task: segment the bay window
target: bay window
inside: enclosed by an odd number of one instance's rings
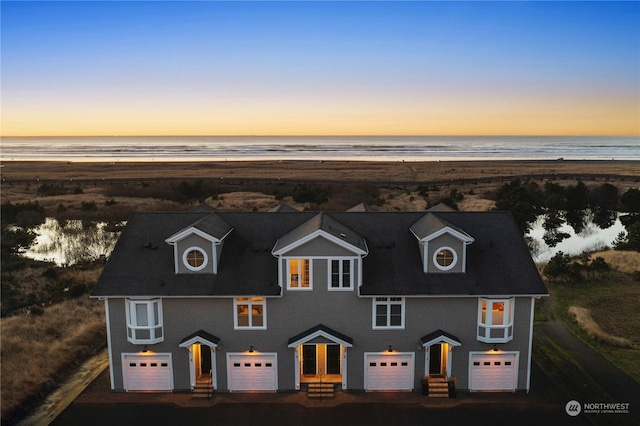
[[[128,341],[135,344],[154,344],[164,341],[162,314],[162,308],[161,299],[153,300],[126,300],[127,337]]]
[[[478,330],[477,337],[479,341],[490,343],[504,343],[513,339],[513,319],[514,301],[512,298],[508,299],[494,299],[480,298],[478,310]]]

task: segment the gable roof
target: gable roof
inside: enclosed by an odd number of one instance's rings
[[[353,339],[326,326],[322,324],[317,325],[295,336],[291,337],[288,341],[288,347],[292,348],[310,341],[318,337],[323,337],[329,340],[343,345],[347,347],[353,347]]]
[[[438,236],[448,232],[467,243],[473,242],[473,238],[461,228],[450,223],[441,217],[432,212],[428,212],[416,222],[410,226],[410,229],[419,240],[424,241],[428,241]]]
[[[424,216],[425,212],[339,212],[320,215],[310,212],[282,213],[254,212],[220,212],[214,213],[234,230],[226,236],[216,274],[175,274],[173,246],[162,243],[167,237],[189,227],[210,214],[206,212],[172,212],[167,213],[136,213],[131,216],[92,292],[92,297],[166,297],[213,296],[222,297],[245,296],[281,296],[281,289],[278,283],[278,260],[272,253],[273,246],[281,243],[285,235],[300,237],[320,230],[329,223],[332,236],[347,229],[347,239],[356,238],[368,251],[362,260],[362,284],[359,288],[360,296],[499,296],[548,294],[514,219],[507,212],[445,212],[433,213],[452,227],[468,230],[473,234],[474,243],[467,246],[467,262],[465,274],[423,273],[422,260],[416,239],[409,228]]]
[[[461,346],[461,341],[456,336],[439,329],[435,331],[426,335],[421,338],[421,342],[423,346],[430,346],[437,343],[447,343],[453,346]]]
[[[365,240],[350,228],[344,225],[335,219],[329,214],[322,212],[317,214],[309,220],[282,236],[276,243],[273,249],[274,255],[278,255],[283,254],[319,236],[323,236],[333,242],[359,254],[367,254],[367,248]]]
[[[199,330],[181,340],[179,347],[187,347],[195,343],[204,344],[213,347],[217,347],[221,339],[203,330]]]
[[[215,213],[210,213],[186,227],[175,233],[165,240],[168,243],[173,243],[193,233],[200,235],[204,238],[215,242],[219,242],[225,238],[233,228]]]

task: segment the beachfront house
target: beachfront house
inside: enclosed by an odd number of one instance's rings
[[[509,213],[437,211],[419,212],[384,212],[358,211],[322,213],[306,212],[201,212],[142,213],[131,216],[91,295],[105,302],[111,387],[115,391],[191,391],[206,388],[208,392],[267,391],[308,391],[322,385],[336,391],[421,391],[426,384],[431,395],[448,394],[454,387],[459,391],[529,391],[530,385],[534,301],[548,294],[517,227]]]

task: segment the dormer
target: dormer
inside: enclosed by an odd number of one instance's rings
[[[174,247],[174,270],[176,274],[216,274],[218,270],[218,265],[224,241],[233,228],[216,214],[212,213],[199,220],[169,237],[165,241]]]
[[[409,229],[418,240],[423,266],[424,273],[464,273],[466,270],[466,246],[472,243],[475,239],[461,229],[449,223],[434,213],[429,212],[412,225]]]
[[[287,289],[308,290],[313,290],[314,263],[321,261],[326,265],[329,288],[335,290],[353,290],[354,283],[361,284],[361,264],[360,259],[368,254],[368,249],[365,240],[355,232],[326,213],[320,213],[293,229],[278,239],[271,253],[280,259],[279,263],[280,271],[280,284],[286,283]]]

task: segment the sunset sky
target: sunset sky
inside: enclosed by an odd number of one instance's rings
[[[597,135],[640,135],[640,3],[636,2],[95,2],[1,2],[1,19],[1,135],[6,136],[106,135]]]

